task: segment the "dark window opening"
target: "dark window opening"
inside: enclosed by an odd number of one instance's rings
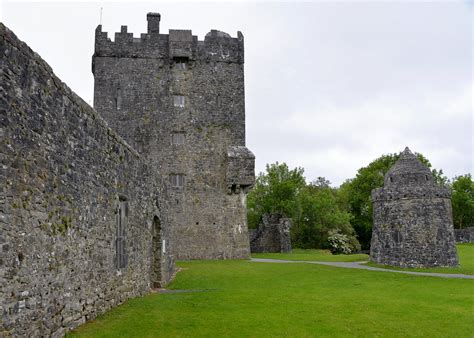
[[[155,288],[159,288],[161,285],[161,257],[162,249],[164,253],[164,242],[162,247],[161,234],[161,223],[158,217],[155,215],[153,219],[153,236],[152,243],[153,247],[152,250],[153,254],[152,273],[152,286]]]
[[[221,107],[222,101],[222,99],[219,93],[216,97],[216,105],[217,107]]]
[[[119,94],[116,98],[115,100],[116,110],[121,110],[122,102],[122,96]]]
[[[232,184],[230,189],[231,193],[234,193],[239,194],[241,190],[245,188],[245,186],[241,186],[238,184]]]
[[[403,238],[401,232],[397,229],[395,229],[392,235],[392,237],[394,241],[396,244],[400,244],[402,242]]]
[[[425,180],[428,181],[428,175],[425,175]]]
[[[126,245],[126,230],[128,219],[128,204],[127,199],[123,196],[119,196],[119,200],[118,205],[116,212],[116,231],[115,250],[116,248],[115,262],[116,268],[119,269],[125,268],[127,264]]]
[[[118,86],[116,92],[115,102],[115,106],[116,110],[121,110],[122,104],[122,91],[120,87],[121,86]]]
[[[189,60],[188,58],[184,57],[175,57],[174,59],[173,57],[174,63],[174,67],[179,70],[186,70],[187,68],[187,63]]]
[[[170,183],[172,187],[182,188],[184,185],[184,175],[182,174],[170,174]]]

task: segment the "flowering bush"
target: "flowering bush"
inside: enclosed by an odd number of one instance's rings
[[[350,254],[358,250],[354,247],[354,243],[352,239],[348,235],[341,233],[339,229],[333,229],[328,232],[328,240],[330,247],[331,252],[334,254]]]

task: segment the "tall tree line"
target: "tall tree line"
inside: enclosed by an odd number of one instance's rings
[[[292,235],[293,246],[301,248],[316,248],[329,249],[334,252],[347,253],[369,249],[372,229],[372,204],[370,197],[373,189],[383,186],[384,176],[391,166],[398,160],[400,153],[383,155],[370,163],[365,167],[359,169],[355,177],[347,180],[340,187],[334,188],[328,180],[322,177],[312,182],[306,182],[303,168],[290,169],[285,163],[276,163],[267,165],[265,173],[260,173],[257,178],[255,186],[248,196],[248,222],[250,228],[256,228],[264,213],[279,213],[293,220]],[[432,169],[437,184],[448,186],[452,189],[453,216],[455,228],[463,228],[474,225],[474,185],[471,174],[454,177],[450,182],[444,174],[442,170]],[[418,158],[431,169],[431,162],[421,154],[417,154]]]

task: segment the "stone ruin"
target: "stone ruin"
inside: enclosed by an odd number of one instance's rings
[[[257,229],[249,229],[250,245],[250,249],[252,253],[261,253],[265,252],[278,253],[284,253],[291,252],[291,238],[290,234],[291,226],[291,219],[278,214],[264,214],[261,222]]]
[[[454,231],[456,243],[474,243],[474,227],[466,227],[468,228],[458,229],[454,229]]]
[[[0,183],[0,336],[59,336],[130,298],[147,294],[151,288],[164,287],[174,275],[174,259],[205,259],[248,258],[250,253],[246,217],[246,195],[254,182],[254,156],[245,146],[245,129],[243,53],[243,35],[233,39],[227,34],[212,30],[201,42],[188,30],[170,30],[169,34],[159,34],[160,14],[148,13],[148,32],[135,39],[124,25],[112,42],[98,26],[93,59],[94,87],[94,108],[90,107],[53,73],[51,67],[0,22]]]
[[[437,185],[430,170],[406,147],[398,160],[390,169],[384,177],[384,187],[372,190],[373,214],[373,228],[370,253],[370,261],[380,264],[403,267],[417,267],[458,266],[458,261],[453,230],[451,198],[450,189]]]

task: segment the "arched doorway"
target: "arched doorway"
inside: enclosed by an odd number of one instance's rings
[[[153,219],[153,227],[152,250],[152,257],[151,280],[151,284],[153,288],[159,288],[161,285],[161,227],[161,223],[158,217],[155,215]]]

